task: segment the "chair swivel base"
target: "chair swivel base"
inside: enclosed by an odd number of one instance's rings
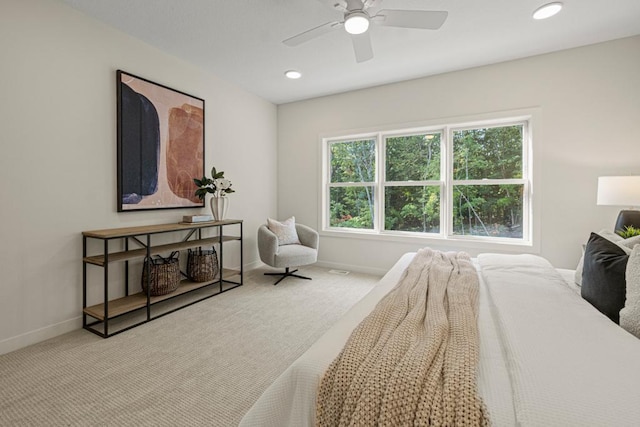
[[[289,267],[286,267],[284,272],[264,273],[264,275],[272,275],[277,276],[281,275],[282,277],[274,283],[274,286],[280,283],[285,278],[290,276],[308,280],[313,280],[309,277],[307,277],[295,274],[293,274],[299,270],[297,269],[290,271]]]

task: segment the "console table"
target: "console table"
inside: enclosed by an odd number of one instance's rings
[[[83,328],[88,330],[104,338],[120,333],[200,301],[220,294],[243,284],[243,270],[242,245],[243,239],[242,220],[223,220],[197,223],[177,223],[87,231],[82,232],[83,238]],[[219,273],[215,279],[207,282],[194,282],[187,279],[182,280],[177,290],[165,295],[151,296],[149,286],[145,293],[141,290],[139,277],[135,282],[136,293],[129,294],[129,261],[137,259],[142,259],[163,253],[216,245],[219,258]],[[91,265],[103,268],[103,297],[101,303],[87,306],[88,268]],[[119,262],[124,262],[124,296],[113,299],[109,298],[110,266]],[[225,252],[229,243],[236,241],[239,245],[240,269],[224,268]],[[92,240],[102,241],[102,245],[93,243],[94,251],[96,246],[101,246],[100,254],[88,255],[88,243]],[[112,250],[115,245],[109,246],[113,241],[121,242],[118,249]],[[155,243],[151,240],[158,240],[160,235],[167,236],[162,238],[163,243]]]

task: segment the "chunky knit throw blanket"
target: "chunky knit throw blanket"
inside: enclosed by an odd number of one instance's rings
[[[341,352],[328,368],[322,379],[317,399],[316,420],[318,426],[486,426],[490,424],[487,411],[477,392],[477,370],[479,349],[477,324],[478,286],[477,273],[466,253],[440,252],[426,248],[419,251],[402,276],[398,284],[356,328]]]

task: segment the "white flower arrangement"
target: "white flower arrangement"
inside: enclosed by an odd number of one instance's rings
[[[221,197],[236,191],[231,188],[232,184],[231,181],[225,178],[223,171],[218,172],[214,166],[211,172],[212,179],[205,176],[200,179],[194,179],[193,181],[198,188],[195,192],[195,195],[198,196],[200,200],[204,200],[207,193],[211,194],[215,197]]]
[[[214,186],[219,190],[217,191],[225,193],[230,189],[231,185],[231,181],[225,178],[219,178],[214,180]]]

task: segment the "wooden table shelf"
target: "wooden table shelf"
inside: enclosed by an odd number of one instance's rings
[[[135,294],[108,301],[108,320],[136,310],[147,307],[147,297],[146,293],[140,292]],[[168,294],[150,297],[150,303],[151,305],[209,286],[219,283],[219,277],[212,281],[204,282],[195,282],[188,280],[182,280],[179,286],[175,291]],[[104,322],[104,303],[100,303],[86,308],[83,310],[87,315]],[[223,269],[223,276],[228,278],[241,275],[239,270]]]
[[[243,281],[242,253],[243,235],[241,220],[224,220],[192,224],[178,223],[87,231],[83,232],[83,327],[88,330],[105,338],[124,331],[189,305],[203,300],[242,285]],[[195,282],[183,279],[176,291],[160,296],[151,296],[144,292],[129,293],[129,261],[159,254],[193,248],[218,246],[219,266],[221,272],[214,280],[206,282]],[[104,271],[103,285],[104,297],[103,302],[87,306],[87,265],[102,267]],[[109,265],[117,262],[125,262],[125,296],[109,300]],[[224,255],[226,243],[235,241],[239,242],[240,269],[225,268]],[[146,308],[146,316],[142,321],[138,320],[115,331],[110,331],[110,321],[135,312],[139,313]],[[186,236],[181,233],[177,236],[178,242],[157,244],[152,244],[152,235],[180,232],[187,232]],[[104,245],[102,254],[87,255],[88,238],[102,240]],[[124,241],[124,247],[128,248],[131,241],[137,248],[122,251],[110,252],[108,243],[113,240]],[[173,309],[158,313],[152,313],[151,307],[161,302],[171,300],[176,302]],[[181,305],[180,298],[189,294],[197,296],[192,298]],[[203,231],[217,233],[212,236],[203,236]],[[202,297],[197,291],[209,289]],[[231,228],[234,233],[226,234],[226,228]]]

